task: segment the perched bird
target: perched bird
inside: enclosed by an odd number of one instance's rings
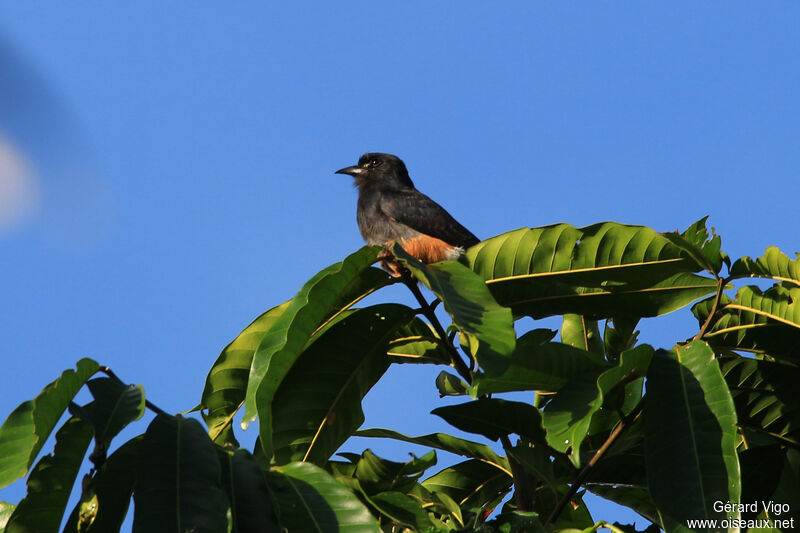
[[[394,155],[379,153],[367,153],[360,157],[357,165],[341,169],[335,172],[352,176],[358,189],[357,220],[360,231],[368,245],[383,245],[382,264],[395,278],[400,275],[399,265],[392,261],[390,251],[394,243],[399,243],[406,252],[425,263],[431,263],[447,259],[455,260],[463,253],[464,249],[480,242],[475,236],[452,217],[444,208],[416,189],[402,160]]]

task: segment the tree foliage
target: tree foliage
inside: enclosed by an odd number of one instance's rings
[[[761,257],[730,260],[703,218],[682,233],[659,233],[649,228],[608,222],[580,228],[565,224],[512,231],[477,244],[459,261],[424,265],[396,246],[393,252],[406,274],[395,280],[374,266],[380,249],[365,247],[317,274],[290,300],[263,313],[224,349],[209,371],[199,406],[205,425],[193,417],[167,414],[145,398],[144,387],[124,384],[111,370],[85,358],[12,412],[0,429],[0,487],[27,475],[28,494],[16,505],[0,501],[0,532],[56,531],[117,532],[134,501],[133,531],[284,532],[530,532],[609,529],[627,533],[635,528],[592,516],[582,500],[587,491],[632,509],[659,529],[685,532],[693,519],[800,520],[800,263],[771,246]],[[439,364],[442,372],[429,386],[464,400],[433,409],[443,428],[439,433],[412,437],[387,428],[363,428],[362,400],[393,364]],[[699,325],[667,347],[653,347],[640,341],[637,323],[689,306]],[[403,462],[390,461],[371,452],[342,449],[351,435],[425,446],[430,452]],[[395,283],[405,283],[419,307],[391,303],[358,307],[364,297]],[[715,502],[749,503],[757,500],[790,506],[781,516],[769,510],[721,511]],[[233,419],[241,411],[243,428],[258,419],[258,437],[254,450],[239,446]],[[538,319],[561,316],[561,330],[538,327],[517,334],[523,317]],[[118,433],[141,419],[147,408],[157,413],[135,437],[120,445]],[[442,451],[460,458],[445,468],[435,467]],[[85,386],[94,399],[83,406],[75,403],[76,394]],[[57,430],[53,452],[39,458],[45,440]],[[501,396],[518,390],[532,392],[527,402]],[[448,427],[475,435],[472,441],[448,434]],[[66,508],[71,492],[81,493],[75,509]],[[87,454],[92,466],[81,476],[81,465]]]

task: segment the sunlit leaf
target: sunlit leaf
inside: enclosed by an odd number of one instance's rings
[[[563,316],[561,332],[561,342],[570,346],[602,355],[604,355],[604,349],[603,340],[600,334],[597,321],[588,320],[581,315],[567,314]]]
[[[796,254],[796,259],[792,260],[775,246],[766,249],[765,254],[761,257],[754,260],[749,257],[743,257],[736,261],[731,268],[731,275],[738,277],[764,277],[800,285],[800,254]]]
[[[35,399],[22,403],[10,414],[0,429],[0,489],[25,475],[60,418],[74,397],[88,379],[100,368],[94,360],[84,358],[77,362],[77,370],[65,370],[59,378],[47,385]]]
[[[539,318],[556,314],[573,313],[596,319],[626,314],[633,316],[655,316],[675,310],[716,290],[716,280],[691,274],[705,268],[686,251],[650,228],[607,222],[579,229],[566,224],[537,228],[523,228],[483,241],[466,252],[467,263],[484,279],[499,303],[511,307],[515,314]]]
[[[435,383],[441,397],[450,396],[461,396],[469,393],[469,385],[461,379],[445,371],[441,371],[437,377]]]
[[[643,414],[645,433],[646,459],[649,491],[661,514],[667,531],[684,530],[686,519],[721,519],[726,517],[712,508],[715,501],[738,502],[741,490],[739,466],[735,443],[737,434],[734,404],[713,352],[704,341],[696,341],[683,346],[676,346],[673,350],[657,352],[648,372],[646,405]]]
[[[717,350],[737,350],[761,353],[796,361],[800,360],[800,293],[800,287],[780,282],[762,293],[758,287],[746,286],[739,289],[734,300],[722,295],[717,311],[716,318],[703,338]],[[712,307],[711,300],[705,300],[693,306],[693,312],[701,324],[705,322]]]

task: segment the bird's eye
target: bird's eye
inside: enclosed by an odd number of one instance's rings
[[[374,159],[369,162],[369,166],[375,168],[373,167],[377,167],[381,165],[381,161],[377,159]]]

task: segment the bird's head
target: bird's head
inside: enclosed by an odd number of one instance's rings
[[[340,169],[335,173],[351,175],[355,180],[355,184],[360,188],[371,185],[382,185],[394,188],[408,188],[414,186],[410,178],[405,165],[401,159],[391,154],[377,153],[368,153],[361,156],[357,165]]]

